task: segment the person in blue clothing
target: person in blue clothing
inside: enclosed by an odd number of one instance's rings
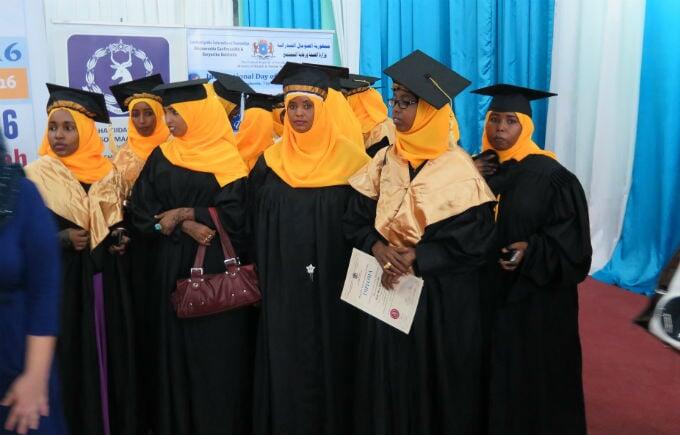
[[[60,265],[56,226],[49,211],[45,206],[35,186],[23,176],[21,168],[6,164],[5,149],[0,141],[0,271],[0,370],[0,434],[20,433],[59,435],[66,434],[60,406],[57,378],[54,374],[53,356],[58,328]]]

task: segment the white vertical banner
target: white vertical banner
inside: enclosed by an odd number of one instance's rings
[[[361,34],[361,0],[332,0],[333,11],[335,24],[337,31],[338,46],[342,64],[348,68],[353,73],[359,73]]]
[[[620,236],[630,186],[636,136],[645,9],[645,0],[556,0],[555,7],[551,81],[551,89],[560,95],[551,100],[549,106],[546,139],[546,148],[556,151],[558,159],[580,179],[588,197],[593,251],[591,271],[599,270],[608,262]]]
[[[246,82],[259,92],[274,94],[280,92],[280,86],[269,84],[275,75],[287,61],[331,65],[333,61],[333,31],[236,27],[219,29],[193,28],[187,30],[187,59],[190,78],[208,77],[208,71],[212,70],[239,76]]]
[[[65,23],[54,22],[50,27],[49,37],[52,56],[53,75],[55,83],[76,88],[104,94],[111,119],[115,145],[120,146],[127,140],[128,115],[120,110],[109,88],[112,85],[159,73],[166,82],[186,80],[187,76],[186,55],[186,31],[184,27],[147,26]],[[98,125],[103,142],[108,146],[109,138],[106,126]]]
[[[8,155],[12,162],[25,165],[36,157],[38,148],[43,134],[46,120],[45,105],[47,94],[45,83],[48,79],[47,48],[42,1],[4,0],[1,7],[0,20],[0,132],[6,140]]]

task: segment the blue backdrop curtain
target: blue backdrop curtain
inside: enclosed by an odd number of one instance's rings
[[[239,11],[240,25],[254,27],[272,27],[285,28],[318,29],[322,29],[322,15],[321,0],[239,0]]]
[[[469,90],[495,83],[502,82],[543,89],[549,89],[552,40],[554,0],[362,0],[361,51],[360,71],[365,74],[381,76],[383,69],[416,49],[420,49],[443,63],[448,65],[472,81],[472,85],[455,100],[455,109],[461,128],[461,144],[469,151],[477,151],[481,142],[481,134],[488,98],[469,94]],[[534,105],[535,141],[542,146],[545,138],[546,101]],[[383,75],[383,96],[390,96],[389,83]]]
[[[642,293],[649,293],[653,291],[661,269],[680,246],[680,137],[677,132],[677,121],[680,117],[680,81],[674,72],[680,71],[680,27],[676,21],[680,13],[680,3],[675,0],[646,1],[645,30],[643,48],[638,123],[632,183],[627,205],[621,237],[610,262],[594,277]]]

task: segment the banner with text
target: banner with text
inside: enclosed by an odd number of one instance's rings
[[[0,132],[5,139],[8,159],[12,162],[25,165],[36,157],[38,146],[44,132],[46,91],[44,83],[47,79],[47,46],[45,33],[35,29],[44,29],[44,17],[41,11],[29,11],[30,3],[22,0],[4,0],[2,6],[2,14],[0,14]]]
[[[333,64],[333,31],[253,28],[205,29],[193,28],[187,29],[187,59],[189,78],[202,78],[209,77],[208,71],[212,70],[239,76],[257,91],[272,94],[280,93],[280,86],[270,84],[271,80],[287,61],[314,63],[328,65]]]

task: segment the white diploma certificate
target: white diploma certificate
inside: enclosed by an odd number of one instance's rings
[[[413,275],[403,275],[392,290],[388,290],[381,285],[382,268],[375,258],[357,249],[353,249],[341,297],[342,300],[350,304],[405,333],[409,333],[415,315],[423,285],[423,280]]]

